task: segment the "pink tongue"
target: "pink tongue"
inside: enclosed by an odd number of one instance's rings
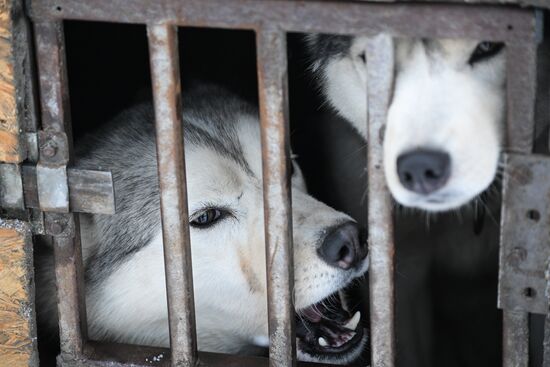
[[[319,322],[321,319],[321,315],[319,311],[314,309],[312,306],[301,311],[302,315],[306,317],[309,321],[314,322]]]

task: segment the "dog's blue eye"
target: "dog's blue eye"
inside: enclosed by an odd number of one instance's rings
[[[500,52],[504,48],[504,44],[500,42],[480,42],[476,47],[472,53],[468,62],[471,65],[490,58],[494,56]]]
[[[212,209],[207,209],[203,211],[193,220],[190,223],[193,227],[204,228],[208,227],[212,225],[219,220],[223,216],[223,212],[221,210],[214,208],[210,208]]]

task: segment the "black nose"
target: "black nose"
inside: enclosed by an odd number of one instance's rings
[[[359,238],[359,230],[357,225],[352,222],[347,222],[332,228],[324,239],[318,250],[320,257],[330,265],[347,270],[353,267],[366,257],[368,251],[366,244],[362,244]]]
[[[400,155],[397,160],[397,170],[400,181],[406,189],[417,193],[426,195],[431,193],[442,187],[446,182],[450,174],[450,157],[446,152],[431,150],[416,150]]]

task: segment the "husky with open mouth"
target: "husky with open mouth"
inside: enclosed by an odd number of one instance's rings
[[[502,144],[505,97],[505,57],[502,43],[452,39],[429,40],[425,39],[395,39],[395,83],[384,136],[384,164],[387,183],[394,198],[402,205],[434,212],[455,209],[469,202],[490,186],[496,176]],[[367,99],[366,57],[365,53],[367,38],[325,35],[311,35],[308,40],[313,60],[312,69],[320,80],[322,90],[330,104],[366,139]]]
[[[252,354],[268,345],[265,251],[263,217],[262,169],[258,113],[255,108],[222,90],[212,87],[203,87],[185,96],[183,113],[189,214],[198,341],[199,349],[205,351]],[[154,128],[154,112],[150,104],[142,104],[125,111],[95,134],[78,143],[77,165],[83,168],[112,170],[116,194],[117,213],[113,215],[81,215],[82,246],[85,271],[88,328],[91,339],[155,346],[169,346],[169,336]],[[354,279],[363,275],[368,267],[367,245],[356,223],[348,216],[331,208],[308,195],[302,174],[297,164],[292,162],[292,187],[296,326],[298,358],[302,360],[330,363],[349,363],[360,355],[366,343],[367,334],[362,325],[360,313],[350,314],[338,293]],[[38,257],[37,290],[42,319],[54,327],[55,297],[51,257]]]

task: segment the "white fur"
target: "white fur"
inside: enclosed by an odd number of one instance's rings
[[[467,61],[478,42],[462,40],[444,40],[434,41],[436,46],[427,53],[421,41],[397,39],[395,43],[396,55],[396,75],[393,99],[390,106],[384,140],[384,161],[387,183],[395,199],[403,205],[434,211],[448,210],[465,204],[486,189],[494,179],[497,169],[502,137],[502,123],[505,99],[505,52],[471,66]],[[332,58],[323,69],[324,91],[331,104],[344,117],[365,137],[367,104],[366,89],[366,67],[359,55],[365,52],[366,37],[358,37],[353,40],[350,53]],[[447,152],[451,158],[451,176],[444,186],[430,195],[420,195],[407,190],[402,186],[397,175],[396,162],[399,155],[418,148],[436,149]]]
[[[200,350],[231,353],[250,353],[255,345],[265,347],[268,342],[265,255],[263,216],[262,175],[259,124],[255,118],[242,116],[238,132],[246,159],[255,177],[248,174],[238,164],[210,149],[186,144],[186,163],[190,217],[207,204],[230,207],[236,218],[228,218],[207,229],[191,228],[191,238],[198,344]],[[92,339],[108,339],[120,342],[169,347],[168,322],[161,229],[159,227],[156,237],[109,276],[102,286],[87,293],[87,303],[89,332]],[[329,266],[316,253],[319,237],[325,229],[351,218],[323,204],[307,194],[302,174],[295,164],[296,171],[292,179],[293,222],[295,273],[295,308],[300,309],[317,302],[337,291],[367,270],[368,258],[359,269],[346,271]],[[82,216],[83,249],[85,259],[95,245],[93,223]],[[360,351],[355,350],[343,362],[350,362]]]

